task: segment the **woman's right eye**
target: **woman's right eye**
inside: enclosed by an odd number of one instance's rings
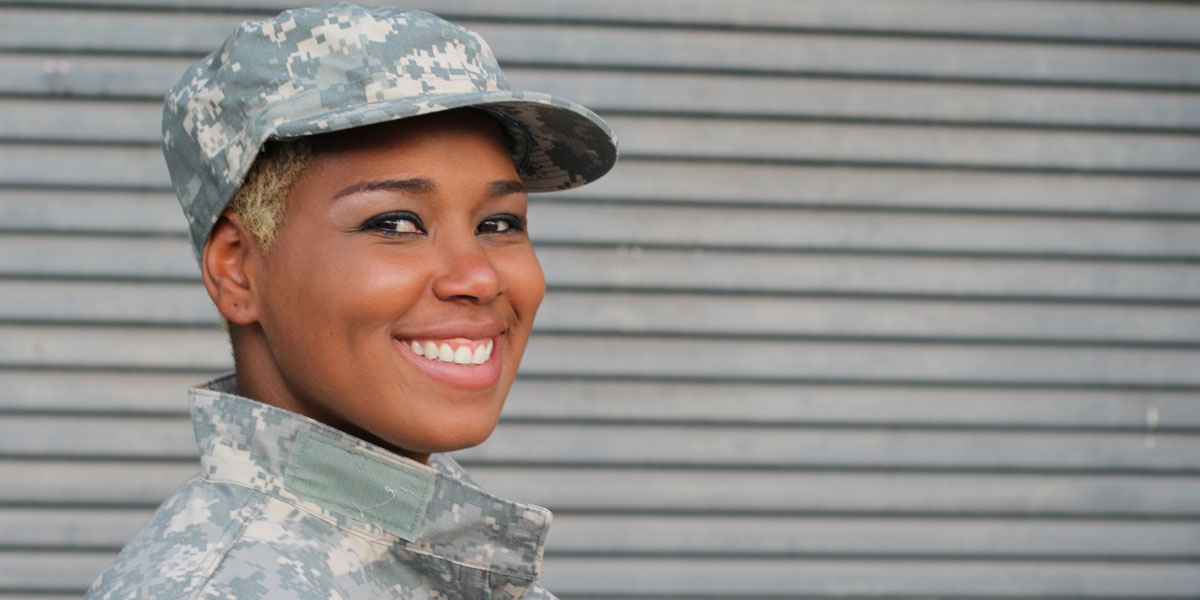
[[[359,229],[363,231],[381,232],[390,235],[421,234],[427,233],[418,215],[407,212],[392,212],[373,217],[364,223]]]

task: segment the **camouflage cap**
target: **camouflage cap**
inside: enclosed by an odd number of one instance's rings
[[[475,107],[498,119],[508,135],[517,171],[529,191],[550,191],[580,186],[605,174],[616,160],[616,139],[608,125],[586,107],[544,93],[512,91],[489,47],[478,34],[424,12],[388,6],[368,7],[339,3],[286,11],[275,17],[243,22],[219,49],[191,66],[166,97],[163,115],[163,150],[174,188],[188,220],[194,249],[198,257],[210,231],[240,185],[265,140],[297,138],[462,107]]]

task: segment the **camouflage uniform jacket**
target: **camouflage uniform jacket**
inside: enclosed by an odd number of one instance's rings
[[[191,390],[193,420],[200,453],[201,474],[176,489],[90,589],[86,599],[340,599],[554,599],[537,581],[550,515],[546,509],[503,499],[475,487],[451,458],[433,454],[427,467],[302,416],[236,395],[232,375]]]

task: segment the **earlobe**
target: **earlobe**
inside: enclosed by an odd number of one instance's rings
[[[255,300],[253,255],[257,250],[254,240],[232,211],[226,210],[212,229],[201,257],[201,270],[204,284],[212,300],[223,317],[233,324],[249,324],[258,320],[257,307]]]

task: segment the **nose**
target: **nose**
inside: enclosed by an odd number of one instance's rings
[[[434,294],[440,299],[448,301],[463,300],[478,304],[485,304],[496,298],[502,291],[502,279],[486,250],[475,237],[471,236],[469,240],[461,240],[441,245],[440,252],[442,259],[439,267],[439,271],[432,284]]]

